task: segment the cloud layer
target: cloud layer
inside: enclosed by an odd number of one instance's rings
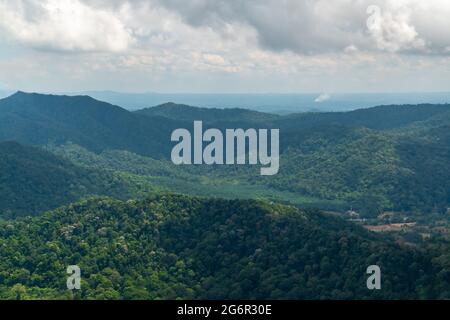
[[[393,52],[413,52],[423,54],[450,54],[450,38],[447,32],[450,28],[450,2],[446,0],[335,0],[331,3],[327,0],[218,0],[214,1],[204,0],[187,1],[183,0],[136,0],[132,1],[118,0],[0,0],[0,26],[9,37],[33,46],[65,50],[100,50],[121,51],[129,48],[135,40],[146,41],[138,34],[144,30],[155,29],[153,12],[164,7],[169,20],[174,20],[170,13],[176,14],[188,25],[198,28],[209,28],[227,37],[231,28],[250,28],[254,30],[261,48],[276,51],[288,50],[301,54],[310,54],[341,51],[351,48],[361,50],[377,50]]]
[[[0,0],[0,26],[8,38],[36,48],[70,51],[119,51],[127,49],[132,39],[123,22],[116,16],[116,12],[96,9],[91,7],[87,4],[77,0],[47,0],[43,1],[33,0]]]
[[[385,50],[393,52],[403,51],[408,52],[449,54],[450,38],[448,32],[450,28],[450,2],[446,0],[335,0],[331,2],[327,0],[262,0],[258,1],[236,0],[220,0],[216,1],[200,0],[194,1],[172,0],[158,0],[159,4],[179,13],[186,22],[194,26],[207,26],[217,29],[225,28],[228,24],[240,23],[250,26],[257,31],[260,45],[271,50],[286,50],[306,54],[344,50],[349,47],[371,50]]]
[[[444,83],[450,79],[450,1],[442,0],[192,0],[0,0],[0,71],[0,81],[11,87],[31,87],[30,76],[43,86],[69,89],[75,86],[148,89],[152,90],[213,91],[262,90],[332,92],[338,90],[385,90],[393,85],[399,90],[413,86],[418,90],[445,89]]]

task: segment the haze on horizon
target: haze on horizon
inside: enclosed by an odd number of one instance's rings
[[[167,0],[17,0],[0,0],[0,90],[21,90],[31,92],[78,92],[110,90],[124,92],[241,93],[324,93],[316,99],[327,99],[327,93],[362,92],[450,92],[450,2],[445,0],[337,0],[332,2],[324,0],[272,0],[250,1],[239,0],[195,1]]]

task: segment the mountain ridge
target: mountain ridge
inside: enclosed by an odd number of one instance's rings
[[[175,120],[190,121],[201,120],[210,123],[221,121],[259,121],[270,120],[278,118],[279,116],[242,108],[204,108],[181,104],[177,104],[172,102],[169,102],[164,104],[135,111],[134,113],[150,116],[158,115]]]
[[[143,118],[120,107],[96,100],[87,96],[76,97],[20,93],[0,100],[0,140],[15,140],[24,144],[39,145],[45,145],[50,142],[63,143],[69,141],[77,143],[97,152],[107,149],[124,149],[158,158],[169,153],[169,144],[161,141],[163,137],[169,141],[171,131],[182,125],[176,121],[155,116]]]
[[[120,198],[130,194],[128,190],[129,186],[126,181],[114,176],[109,172],[76,166],[71,162],[39,148],[21,145],[14,141],[0,142],[0,218],[12,218],[25,215],[36,215],[41,213],[92,195],[108,195]]]
[[[261,119],[261,114],[251,111],[233,110],[229,111],[172,105],[159,107],[166,111],[175,106],[176,113],[168,114],[169,118],[159,115],[142,115],[86,97],[63,97],[20,93],[9,99],[0,101],[0,140],[14,140],[24,144],[43,146],[51,144],[63,146],[72,143],[97,154],[111,150],[120,151],[108,155],[115,158],[103,163],[111,170],[123,169],[125,173],[142,173],[143,178],[166,182],[173,177],[176,190],[184,190],[189,193],[195,183],[204,182],[203,189],[222,182],[224,190],[231,190],[233,183],[239,182],[246,186],[253,186],[254,197],[262,189],[268,192],[276,189],[289,199],[294,195],[322,200],[328,210],[328,203],[342,203],[362,210],[371,217],[384,210],[415,211],[425,212],[444,211],[450,204],[450,197],[447,179],[450,155],[448,127],[450,123],[449,105],[385,106],[343,113],[297,114],[266,119]],[[192,122],[185,119],[206,120],[205,127],[228,128],[279,128],[281,133],[280,144],[281,161],[279,174],[271,179],[257,178],[250,167],[232,166],[183,167],[178,170],[171,169],[170,156],[171,144],[170,135],[175,128],[192,128]],[[160,164],[133,156],[133,154],[166,162]],[[82,148],[71,155],[84,157]],[[223,112],[232,112],[228,119],[222,116]],[[179,185],[188,177],[191,184]],[[185,121],[171,119],[173,115]],[[127,157],[135,167],[131,169]],[[239,112],[244,112],[248,117],[242,117]],[[126,156],[121,151],[132,152]]]
[[[126,202],[105,198],[85,200],[47,213],[40,217],[21,219],[11,222],[0,222],[0,242],[4,244],[0,264],[0,297],[30,299],[43,298],[62,299],[246,299],[410,299],[449,298],[448,277],[446,279],[444,254],[434,250],[419,250],[391,242],[343,220],[314,211],[305,211],[293,207],[252,200],[232,200],[210,199],[177,195],[161,195]],[[83,290],[71,292],[66,289],[66,267],[67,263],[79,265],[83,275]],[[383,290],[368,290],[366,268],[376,263],[383,271]]]

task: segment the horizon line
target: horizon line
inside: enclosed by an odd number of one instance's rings
[[[58,95],[77,95],[81,94],[84,95],[88,93],[108,93],[117,94],[140,95],[262,95],[319,95],[323,94],[336,95],[368,95],[372,94],[377,95],[388,94],[450,94],[450,91],[357,91],[333,92],[329,91],[307,92],[168,92],[146,91],[138,91],[134,92],[130,91],[118,91],[106,89],[104,90],[92,90],[66,91],[54,90],[56,91],[41,90],[7,89],[0,89],[0,92],[8,92],[15,93],[19,92],[28,93],[49,94]]]

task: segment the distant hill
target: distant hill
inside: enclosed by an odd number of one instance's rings
[[[399,105],[381,106],[365,109],[359,109],[354,111],[344,112],[312,113],[293,114],[281,117],[275,120],[272,125],[280,127],[290,131],[300,129],[328,126],[337,126],[364,127],[377,130],[387,130],[404,127],[410,125],[415,122],[421,122],[450,112],[450,104],[433,105],[431,104],[424,104],[420,105]]]
[[[27,144],[44,145],[50,142],[59,143],[70,141],[95,151],[101,151],[107,149],[113,149],[128,150],[157,158],[170,154],[170,134],[174,128],[181,127],[179,123],[169,119],[157,117],[143,117],[116,106],[101,102],[86,96],[78,96],[74,97],[33,94],[19,92],[0,101],[0,141],[12,140]]]
[[[450,111],[450,105],[384,106],[341,113],[309,113],[280,116],[241,109],[212,109],[173,104],[167,104],[134,112],[130,112],[119,107],[93,99],[87,96],[54,96],[19,92],[10,97],[0,100],[0,141],[14,140],[25,144],[44,145],[50,143],[61,143],[72,142],[93,151],[98,152],[110,149],[125,150],[157,159],[162,157],[169,158],[171,148],[170,135],[175,128],[190,128],[193,120],[204,120],[207,125],[222,128],[239,128],[260,127],[281,129],[286,142],[292,141],[291,136],[296,136],[326,127],[364,127],[377,130],[386,130],[406,127],[416,122],[423,122],[439,118]],[[291,145],[284,143],[283,149]]]
[[[264,179],[267,184],[274,188],[304,194],[318,198],[343,200],[350,206],[370,215],[376,215],[385,210],[427,212],[445,212],[450,205],[450,143],[449,126],[422,131],[422,135],[417,135],[414,131],[408,134],[385,131],[381,132],[364,128],[332,127],[320,127],[313,131],[286,137],[285,145],[290,145],[285,150],[281,158],[280,173],[271,179]]]
[[[107,172],[80,167],[41,149],[21,145],[15,142],[2,142],[0,148],[0,218],[9,218],[24,215],[34,215],[78,200],[83,197],[95,195],[107,195],[125,199],[132,194],[129,193],[130,186],[126,180]]]
[[[0,102],[0,299],[388,299],[450,299],[450,247],[445,238],[448,234],[450,198],[450,105],[384,106],[344,113],[300,114],[277,116],[239,109],[206,109],[170,104],[134,112],[84,96],[68,97],[18,92]],[[194,119],[218,128],[260,127],[281,129],[281,161],[279,175],[262,177],[255,166],[175,166],[169,161],[171,131],[176,128],[190,128]],[[393,234],[374,234],[339,217],[350,208],[358,212],[365,222],[379,226],[378,214],[388,211],[401,211],[400,221],[416,220],[418,226]],[[82,273],[82,290],[68,291],[66,267],[73,264],[80,266]],[[382,290],[367,290],[367,269],[369,265],[379,265],[382,271]],[[325,209],[338,212],[325,213],[300,207]],[[185,195],[166,194],[167,190]],[[193,197],[195,193],[209,198]]]
[[[372,216],[384,210],[427,212],[444,212],[450,205],[450,105],[419,105],[383,106],[342,113],[310,113],[279,116],[240,109],[209,109],[173,104],[168,104],[131,113],[121,108],[83,96],[71,97],[18,93],[0,101],[0,140],[14,140],[25,144],[42,145],[66,145],[70,142],[83,148],[59,152],[74,160],[97,169],[107,168],[116,171],[139,175],[157,185],[169,186],[173,190],[191,194],[209,194],[224,197],[236,197],[236,193],[250,197],[266,197],[275,190],[279,193],[275,198],[303,203],[307,202],[324,209],[343,209],[352,207]],[[280,129],[281,164],[279,174],[269,178],[260,176],[252,166],[208,166],[174,167],[169,161],[171,147],[170,134],[176,128],[192,128],[192,120],[204,120],[206,125],[223,129],[256,127]],[[103,154],[100,158],[88,154],[85,150]],[[108,152],[108,150],[129,152]]]
[[[167,93],[158,93],[154,92],[140,93],[125,93],[109,91],[88,91],[79,93],[67,93],[71,95],[87,95],[99,100],[124,107],[129,110],[138,110],[146,107],[159,105],[170,101],[175,103],[208,108],[214,107],[219,108],[243,108],[263,112],[282,114],[305,112],[313,111],[326,112],[348,111],[382,105],[396,105],[430,103],[437,104],[450,102],[450,92],[408,93],[360,93],[330,94],[329,99],[321,102],[316,101],[321,93],[299,94],[281,94],[271,93],[249,94],[225,94]]]
[[[331,126],[318,128],[282,138],[281,144],[289,146],[282,150],[280,170],[277,175],[270,177],[261,177],[258,172],[258,167],[242,166],[175,166],[170,161],[156,160],[122,151],[106,152],[96,155],[74,145],[65,145],[53,148],[52,151],[82,165],[95,168],[105,168],[139,175],[173,191],[193,195],[216,196],[228,198],[263,198],[275,201],[288,201],[304,207],[313,207],[329,210],[345,211],[352,207],[365,216],[373,217],[390,210],[420,213],[425,217],[430,212],[445,212],[450,205],[450,132],[449,127],[434,128],[424,132],[419,136],[401,133],[381,132],[364,128],[335,127]]]
[[[2,254],[0,262],[0,299],[70,299],[74,297],[80,299],[318,299],[442,299],[450,297],[445,251],[422,250],[406,247],[368,233],[360,227],[315,211],[303,211],[291,206],[276,205],[260,201],[205,199],[182,196],[162,195],[139,201],[122,202],[110,199],[96,199],[76,203],[35,218],[0,223],[0,239]],[[77,264],[82,270],[82,290],[71,292],[66,289],[66,268],[67,264]],[[367,290],[367,266],[378,264],[382,271],[382,290]]]
[[[443,123],[450,124],[450,104],[436,105],[429,104],[417,105],[400,105],[382,106],[346,112],[334,112],[320,113],[312,112],[286,115],[282,116],[243,109],[227,109],[201,108],[180,104],[168,103],[162,105],[137,111],[135,113],[154,117],[158,116],[173,120],[179,120],[191,123],[195,120],[203,120],[207,125],[222,128],[248,128],[252,127],[279,128],[285,133],[283,137],[289,142],[290,136],[318,131],[322,129],[347,127],[358,128],[367,128],[381,131],[405,128],[418,123],[418,126],[437,126]],[[285,144],[284,148],[290,146]]]
[[[196,120],[201,120],[205,122],[212,123],[223,121],[230,121],[249,122],[273,120],[278,118],[279,116],[245,109],[233,108],[226,109],[210,108],[199,108],[181,104],[169,103],[136,111],[135,113],[151,116],[160,116],[171,119],[192,122]]]

